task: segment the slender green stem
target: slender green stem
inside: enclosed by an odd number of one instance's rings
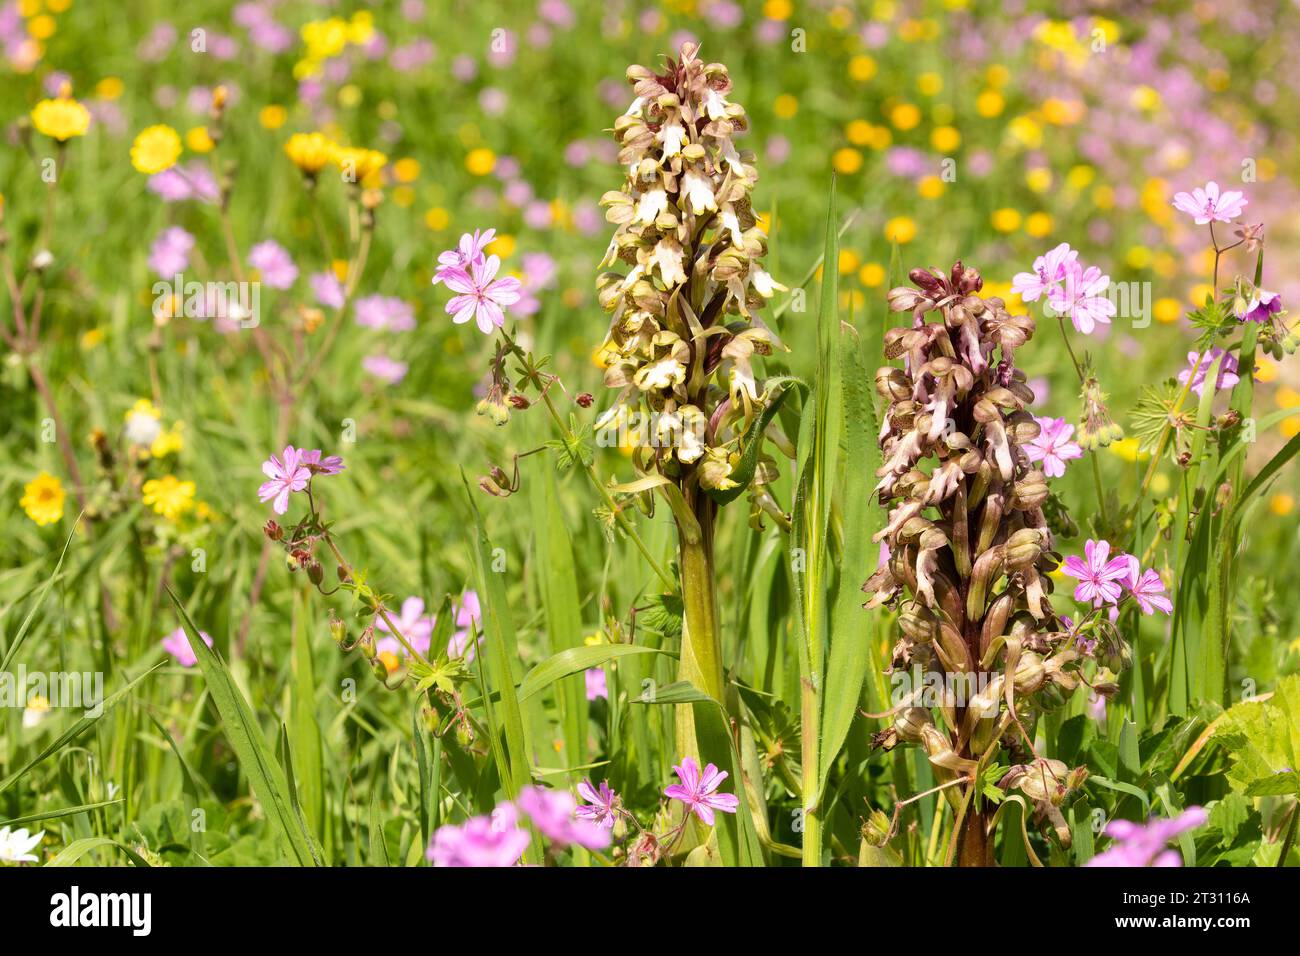
[[[1101,518],[1104,526],[1109,527],[1110,523],[1098,458],[1095,448],[1089,452]],[[1076,356],[1062,317],[1058,317],[1058,325],[1063,340],[1081,386],[1086,385],[1083,369]]]
[[[677,591],[677,584],[654,556],[622,509],[614,500],[609,490],[600,479],[591,463],[583,463],[583,469],[619,525],[633,542],[666,588],[671,592]],[[541,374],[528,361],[520,349],[511,342],[511,348],[526,366],[530,377],[540,389],[542,398],[563,441],[571,447],[577,444],[577,438],[560,415],[541,380]]]

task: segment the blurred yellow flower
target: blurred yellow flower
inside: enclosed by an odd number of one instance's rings
[[[153,442],[150,449],[150,454],[155,458],[161,458],[181,452],[184,446],[183,432],[185,423],[177,421],[170,429],[162,431]]]
[[[993,90],[985,90],[980,93],[976,101],[976,109],[980,116],[987,118],[994,118],[1001,114],[1005,106],[1005,100],[1001,93]]]
[[[426,211],[425,218],[425,225],[432,230],[439,231],[444,229],[449,225],[450,217],[446,209],[439,207],[433,207]]]
[[[1072,125],[1078,123],[1083,117],[1086,112],[1086,105],[1081,100],[1067,100],[1053,97],[1045,100],[1042,106],[1043,117],[1049,123],[1056,125]]]
[[[337,147],[333,150],[332,161],[342,171],[345,181],[364,185],[368,187],[378,185],[378,173],[387,165],[388,157],[383,153],[372,149],[353,147]]]
[[[173,475],[167,475],[160,479],[152,479],[145,482],[142,488],[142,499],[144,504],[151,507],[154,512],[170,520],[174,520],[193,506],[193,500],[196,488],[195,483],[191,481],[180,481]]]
[[[305,174],[314,176],[332,159],[336,146],[330,139],[320,132],[296,133],[291,136],[284,146],[285,153],[295,165]]]
[[[926,72],[919,75],[917,79],[917,89],[922,95],[929,96],[934,96],[943,90],[943,79],[938,73],[930,72]]]
[[[840,274],[848,274],[856,271],[860,262],[860,257],[856,252],[850,249],[841,249],[839,253],[838,263],[838,267]]]
[[[309,22],[303,25],[300,32],[307,50],[308,59],[319,62],[338,55],[344,51],[349,39],[349,27],[347,22],[337,16],[325,20]]]
[[[913,129],[920,123],[921,113],[918,107],[909,103],[899,103],[890,112],[890,122],[897,130],[906,131]]]
[[[868,55],[860,54],[855,56],[849,61],[848,70],[850,78],[858,82],[868,82],[877,74],[878,68],[876,61]]]
[[[1101,209],[1109,209],[1113,207],[1115,202],[1115,194],[1113,188],[1108,185],[1098,185],[1092,192],[1092,199],[1095,205]]]
[[[946,189],[946,185],[940,177],[935,175],[924,176],[917,184],[918,192],[923,198],[930,199],[936,199],[943,195]]]
[[[1002,64],[992,64],[987,69],[985,73],[986,82],[991,86],[997,87],[1001,87],[1007,84],[1010,79],[1010,72],[1009,68]]]
[[[904,245],[912,241],[916,234],[916,226],[913,220],[906,216],[898,216],[887,221],[884,227],[884,235],[887,240]]]
[[[961,145],[961,136],[958,130],[950,126],[940,126],[931,131],[931,144],[938,151],[947,153],[955,150]]]
[[[1130,437],[1113,442],[1107,447],[1110,452],[1130,463],[1148,460],[1151,454],[1141,451],[1138,438]]]
[[[95,86],[95,93],[96,97],[102,100],[115,100],[119,98],[124,91],[124,86],[123,82],[120,78],[113,76],[102,78]]]
[[[1026,185],[1031,191],[1042,194],[1048,191],[1052,187],[1053,177],[1051,170],[1046,167],[1038,166],[1027,171],[1025,177]]]
[[[866,146],[872,141],[872,124],[862,119],[856,119],[849,122],[845,130],[849,142],[857,146]]]
[[[210,135],[206,126],[195,126],[187,131],[185,138],[186,147],[192,151],[200,154],[209,152],[216,147]]]
[[[1035,238],[1043,238],[1050,234],[1053,224],[1051,216],[1045,212],[1037,211],[1026,217],[1024,227],[1027,234]]]
[[[484,147],[479,147],[470,151],[465,157],[465,167],[474,176],[486,176],[494,170],[496,163],[496,156],[490,148]]]
[[[1080,191],[1090,185],[1094,178],[1096,172],[1092,167],[1085,164],[1081,164],[1072,167],[1066,175],[1066,183],[1068,187],[1076,191]]]
[[[498,235],[491,243],[484,247],[488,253],[497,255],[503,259],[509,258],[514,252],[516,245],[516,241],[514,237],[508,234]]]
[[[263,128],[270,130],[276,130],[282,127],[287,119],[287,110],[282,106],[275,104],[270,104],[259,110],[259,122]]]
[[[1007,127],[1007,131],[1010,137],[1029,149],[1038,149],[1042,144],[1042,131],[1040,125],[1029,116],[1021,115],[1011,120]]]
[[[1170,297],[1164,297],[1157,300],[1153,306],[1153,315],[1158,322],[1169,324],[1177,322],[1182,314],[1182,305],[1178,300]]]
[[[56,32],[56,22],[52,16],[41,14],[30,19],[27,23],[27,30],[31,37],[38,40],[47,40]]]
[[[25,485],[24,494],[19,503],[29,518],[39,526],[58,522],[63,516],[64,503],[66,495],[59,479],[43,471],[34,479]]]
[[[858,172],[862,168],[863,162],[862,154],[858,150],[851,147],[844,147],[835,151],[833,158],[833,167],[835,171],[846,175]]]
[[[858,276],[862,284],[870,288],[876,288],[883,284],[886,274],[884,267],[878,263],[873,262],[863,265],[859,272]]]
[[[990,219],[991,224],[996,231],[1009,234],[1019,228],[1022,220],[1021,213],[1014,208],[1002,207],[993,212]]]
[[[778,118],[785,119],[793,118],[797,114],[799,105],[798,100],[793,94],[781,94],[775,100],[773,106],[774,113]]]
[[[59,142],[65,142],[73,137],[84,136],[89,126],[91,117],[88,109],[82,104],[69,96],[61,98],[41,100],[31,111],[31,119],[38,132]]]
[[[393,164],[393,175],[398,182],[405,183],[410,183],[414,181],[418,178],[420,171],[420,163],[416,159],[407,157],[399,160]]]
[[[1295,499],[1290,493],[1279,493],[1272,496],[1269,503],[1269,507],[1273,514],[1280,516],[1285,516],[1290,514],[1294,510],[1295,504]]]
[[[1254,377],[1257,382],[1267,384],[1276,380],[1278,375],[1278,367],[1276,362],[1266,356],[1257,356],[1257,364]],[[1283,387],[1278,392],[1276,397],[1280,408],[1291,407],[1284,402],[1290,389]]]
[[[158,124],[146,128],[136,136],[130,151],[131,160],[135,170],[148,175],[154,175],[172,167],[180,157],[182,150],[181,138],[174,129],[164,124]]]
[[[785,21],[793,14],[793,4],[788,0],[765,0],[763,7],[763,16],[767,19],[777,21]]]

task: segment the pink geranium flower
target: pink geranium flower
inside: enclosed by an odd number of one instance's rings
[[[721,771],[712,763],[707,764],[702,775],[696,760],[686,756],[674,769],[681,782],[664,788],[664,796],[684,803],[688,811],[694,813],[705,825],[714,825],[714,810],[735,814],[740,803],[735,794],[716,793],[717,789],[729,774],[725,771]]]
[[[588,668],[584,673],[586,692],[586,700],[591,701],[601,698],[608,699],[607,677],[603,668],[599,667]]]
[[[183,628],[179,627],[160,642],[164,650],[169,654],[182,666],[188,668],[197,665],[197,658],[185,632]],[[214,642],[212,638],[206,632],[200,631],[199,635],[207,646],[212,647]]]
[[[1116,313],[1116,305],[1102,294],[1109,286],[1109,276],[1102,274],[1098,267],[1092,266],[1085,269],[1076,261],[1069,261],[1064,265],[1065,273],[1062,284],[1048,291],[1048,302],[1052,310],[1059,315],[1067,316],[1078,331],[1083,334],[1091,334],[1098,323],[1110,324],[1110,317]]]
[[[577,786],[578,795],[587,803],[577,807],[575,811],[576,815],[608,829],[612,828],[617,818],[617,809],[618,795],[609,786],[607,781],[602,781],[599,788],[594,787],[588,778]]]
[[[1190,390],[1198,395],[1202,394],[1207,375],[1215,360],[1222,356],[1216,383],[1216,391],[1235,386],[1239,381],[1238,373],[1239,369],[1237,358],[1230,353],[1225,354],[1223,349],[1215,347],[1201,360],[1201,352],[1187,352],[1188,367],[1178,375],[1178,383],[1186,385],[1191,377]],[[1195,368],[1195,377],[1191,376]]]
[[[1201,807],[1192,806],[1174,819],[1152,819],[1145,825],[1126,820],[1112,820],[1103,832],[1115,841],[1109,849],[1093,857],[1086,865],[1090,867],[1179,867],[1183,860],[1177,851],[1165,849],[1167,843],[1184,832],[1203,825],[1209,817]]]
[[[516,864],[529,844],[530,838],[529,832],[518,826],[518,814],[512,804],[506,803],[496,808],[492,815],[475,817],[460,825],[444,825],[437,830],[426,855],[435,867],[508,867]]]
[[[301,462],[306,465],[312,474],[331,475],[337,474],[344,469],[343,459],[339,456],[330,456],[323,458],[320,449],[302,451]]]
[[[1034,301],[1058,287],[1067,274],[1067,266],[1077,260],[1078,252],[1072,249],[1068,243],[1062,243],[1036,259],[1033,265],[1034,272],[1019,273],[1014,276],[1011,291],[1020,295],[1025,302]]]
[[[1131,555],[1125,555],[1128,564],[1128,568],[1124,583],[1144,614],[1149,615],[1159,610],[1168,615],[1172,614],[1173,604],[1165,594],[1165,584],[1157,571],[1153,569],[1142,571],[1139,560]]]
[[[284,514],[288,507],[289,494],[305,489],[312,476],[312,472],[303,460],[303,452],[288,444],[280,457],[273,455],[261,467],[269,480],[259,487],[259,499],[264,502],[273,500],[273,510],[278,514]]]
[[[436,622],[434,616],[424,615],[425,605],[423,600],[415,595],[404,600],[394,622],[398,630],[418,653],[424,655],[429,651],[432,633]],[[405,649],[382,617],[375,617],[375,629],[389,636],[380,638],[376,643],[376,650],[382,653],[386,652],[401,656],[405,654]]]
[[[188,266],[189,254],[195,243],[194,237],[184,229],[178,226],[173,226],[164,230],[152,244],[148,261],[149,267],[162,278],[169,279],[183,272]]]
[[[1129,574],[1128,556],[1122,554],[1114,558],[1110,558],[1111,545],[1105,540],[1097,541],[1090,539],[1085,544],[1086,561],[1074,555],[1067,557],[1062,566],[1064,573],[1079,579],[1080,583],[1073,592],[1075,600],[1098,607],[1104,604],[1116,604],[1122,596],[1122,584]]]
[[[528,785],[521,790],[515,802],[516,806],[526,814],[541,833],[560,846],[576,844],[592,850],[604,849],[611,843],[611,835],[608,829],[576,813],[578,809],[575,798],[566,791],[547,789]]]
[[[456,324],[463,324],[473,318],[481,332],[487,334],[504,325],[504,308],[518,302],[521,296],[521,282],[513,277],[495,278],[500,266],[500,258],[494,255],[488,257],[484,262],[471,264],[468,271],[457,269],[447,271],[443,277],[447,287],[458,294],[447,303],[446,310]]]
[[[481,607],[476,591],[468,590],[463,595],[456,614],[456,625],[458,629],[448,641],[448,653],[451,658],[463,658],[468,662],[474,661],[476,642],[471,646],[470,637],[481,618]]]
[[[1042,461],[1044,473],[1049,479],[1064,476],[1066,461],[1082,457],[1082,451],[1079,445],[1070,440],[1075,428],[1063,418],[1036,417],[1035,421],[1040,425],[1040,434],[1023,448],[1029,459],[1035,462]]]
[[[1196,187],[1191,194],[1184,192],[1177,193],[1172,204],[1176,209],[1194,217],[1195,224],[1202,225],[1216,221],[1229,222],[1241,215],[1248,202],[1241,191],[1229,191],[1221,194],[1217,183],[1209,180],[1203,188]]]
[[[444,280],[451,271],[466,271],[475,264],[483,264],[485,260],[485,249],[495,238],[495,230],[490,228],[484,231],[475,230],[473,234],[467,233],[463,234],[456,249],[445,251],[438,256],[439,269],[435,273],[431,283],[435,285]]]

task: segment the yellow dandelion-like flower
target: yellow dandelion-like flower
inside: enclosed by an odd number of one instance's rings
[[[24,494],[20,501],[21,506],[30,519],[40,527],[60,521],[63,515],[66,494],[58,478],[44,471],[24,486]]]
[[[69,96],[61,98],[41,100],[33,109],[31,113],[32,122],[38,132],[61,143],[72,138],[85,135],[90,123],[91,117],[88,109],[82,104]]]
[[[185,136],[185,145],[192,151],[200,154],[209,152],[215,148],[215,144],[206,126],[195,126],[188,130]]]
[[[152,479],[144,483],[142,490],[142,499],[144,504],[151,507],[156,513],[170,520],[174,520],[192,507],[196,488],[195,483],[191,481],[180,481],[173,475],[167,475],[160,479]]]
[[[174,166],[183,151],[180,135],[172,128],[164,124],[158,124],[146,128],[137,135],[130,150],[131,161],[136,170],[147,175],[154,175]]]
[[[153,442],[150,448],[151,455],[155,458],[161,458],[181,452],[184,447],[184,423],[178,421],[169,429],[162,431]]]
[[[294,164],[306,175],[313,176],[332,160],[337,147],[330,139],[320,132],[298,133],[291,136],[284,146],[285,153]]]
[[[465,164],[467,171],[476,176],[486,176],[492,172],[496,164],[496,157],[492,150],[486,147],[479,147],[472,150],[466,155]]]
[[[378,173],[388,164],[388,157],[382,152],[364,148],[339,147],[334,150],[333,161],[342,171],[347,181],[371,187],[378,184]]]
[[[265,129],[276,130],[283,126],[287,118],[287,110],[283,106],[276,104],[270,104],[259,110],[259,122]]]

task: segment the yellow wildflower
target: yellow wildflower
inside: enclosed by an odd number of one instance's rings
[[[178,160],[182,151],[181,139],[175,130],[165,124],[158,124],[146,128],[137,135],[131,148],[130,153],[132,164],[139,172],[150,175],[154,175],[172,167]]]
[[[173,475],[167,475],[160,479],[152,479],[145,482],[142,488],[142,499],[144,504],[151,507],[156,513],[170,520],[174,520],[192,507],[196,488],[195,483],[191,481],[180,481]]]
[[[25,485],[24,494],[20,502],[21,506],[31,520],[39,526],[43,526],[60,521],[63,516],[64,503],[66,495],[59,479],[43,471],[34,479]]]
[[[60,96],[60,98],[41,100],[31,112],[31,119],[37,131],[59,142],[65,142],[71,138],[85,135],[91,120],[89,111],[84,105],[69,96]]]

